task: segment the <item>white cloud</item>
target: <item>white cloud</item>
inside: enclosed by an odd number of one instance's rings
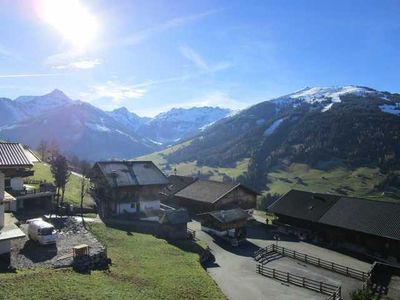
[[[225,108],[237,109],[241,109],[245,108],[249,105],[244,102],[234,98],[230,96],[226,93],[222,91],[213,91],[202,97],[196,98],[188,102],[183,103],[182,107],[205,106],[210,106],[214,107],[217,106]]]
[[[59,76],[64,74],[50,73],[25,73],[23,74],[0,74],[0,78],[16,78],[33,77],[44,77]]]
[[[227,62],[220,62],[216,64],[212,65],[206,62],[206,60],[197,52],[192,48],[186,45],[182,45],[181,47],[180,45],[180,50],[183,56],[193,63],[201,72],[208,73],[212,73],[224,70],[233,66],[231,63]]]
[[[4,45],[0,44],[0,59],[6,58],[10,58],[21,61],[21,58],[6,47]]]
[[[208,16],[219,12],[219,10],[211,10],[202,13],[194,14],[181,17],[174,18],[162,23],[145,29],[131,34],[124,38],[120,41],[124,44],[131,45],[135,45],[140,43],[147,39],[151,38],[155,35],[166,31],[175,28],[182,27],[189,24]]]
[[[66,65],[59,65],[53,66],[53,68],[58,69],[91,69],[100,64],[101,63],[99,59],[91,59],[86,60],[80,60],[72,62]]]
[[[88,93],[83,93],[82,95],[85,100],[93,101],[94,100],[102,99],[106,98],[111,100],[114,105],[119,105],[125,101],[130,99],[134,99],[141,98],[147,91],[146,89],[137,87],[133,85],[126,85],[117,83],[112,81],[108,81],[103,85],[96,85],[92,87]]]

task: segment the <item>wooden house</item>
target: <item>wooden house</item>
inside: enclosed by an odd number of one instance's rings
[[[250,216],[247,212],[240,208],[234,208],[236,209],[221,210],[208,212],[200,214],[198,216],[200,220],[202,230],[210,233],[219,237],[226,239],[232,243],[232,245],[237,246],[239,242],[245,240],[246,236],[246,227],[247,221]]]
[[[400,204],[398,203],[348,197],[336,195],[315,193],[295,190],[290,190],[267,209],[278,217],[275,223],[287,232],[296,234],[301,238],[319,240],[336,247],[343,248],[360,253],[393,261],[397,259],[400,263]]]
[[[10,143],[0,143],[0,255],[3,254],[9,253],[11,248],[11,240],[21,238],[26,235],[15,225],[11,214],[5,213],[6,210],[13,210],[16,206],[16,199],[11,195],[5,191],[6,182],[6,178],[15,178],[15,176],[19,175],[23,176],[25,169],[32,167],[32,163],[27,156],[23,148],[20,144]]]
[[[160,212],[160,191],[168,184],[168,180],[159,168],[151,161],[104,161],[98,162],[94,165],[91,180],[93,184],[94,195],[99,208],[99,212],[102,217],[114,217],[118,216],[135,217],[142,219],[153,220],[158,220]]]
[[[196,213],[235,208],[252,209],[256,207],[256,200],[258,193],[246,187],[239,183],[232,182],[228,183],[209,180],[205,180],[192,177],[174,175],[169,177],[170,182],[166,189],[164,189],[163,193],[165,197],[165,202],[179,207],[183,207],[187,209],[191,212]]]

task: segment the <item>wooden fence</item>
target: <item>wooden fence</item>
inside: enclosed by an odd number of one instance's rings
[[[266,248],[260,249],[254,254],[259,257],[263,253],[275,252],[288,257],[322,268],[326,269],[339,274],[359,280],[364,282],[369,278],[370,274],[347,266],[345,266],[313,256],[289,249],[274,244],[270,244]]]
[[[310,279],[289,273],[290,272],[285,272],[275,269],[266,267],[262,264],[257,264],[257,272],[262,275],[271,278],[275,279],[295,285],[301,287],[315,291],[329,296],[328,299],[337,300],[341,299],[341,287]]]

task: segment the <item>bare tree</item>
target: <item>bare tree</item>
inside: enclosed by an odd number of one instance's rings
[[[48,148],[48,142],[46,140],[42,139],[39,144],[37,149],[40,155],[42,161],[45,161],[46,159],[46,155]]]
[[[69,179],[71,173],[68,168],[68,166],[67,159],[62,155],[59,154],[52,160],[51,165],[51,171],[53,175],[54,179],[54,182],[57,188],[57,210],[59,205],[59,201],[60,189],[61,191],[61,205],[62,205],[64,201],[65,187]]]
[[[58,155],[59,155],[60,151],[58,142],[56,140],[52,140],[48,148],[50,149],[48,149],[50,152],[50,157],[51,161],[55,160]]]

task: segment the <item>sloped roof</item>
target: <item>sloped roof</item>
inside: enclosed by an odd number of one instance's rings
[[[173,225],[184,224],[188,223],[191,220],[188,213],[186,209],[179,209],[177,210],[168,210],[164,211],[161,217],[159,222],[162,224],[169,224]]]
[[[168,178],[169,183],[168,184],[163,190],[163,194],[170,196],[175,194],[184,188],[196,181],[198,178],[190,176],[172,175],[171,174]]]
[[[32,167],[33,164],[22,145],[18,143],[10,143],[0,142],[0,168],[3,167]]]
[[[316,222],[333,206],[340,197],[341,196],[326,194],[314,193],[303,191],[295,190],[291,190],[271,205],[267,209],[273,213],[285,215],[300,219]]]
[[[231,223],[243,220],[247,220],[250,216],[247,212],[240,208],[234,208],[236,209],[222,210],[214,211],[201,214],[199,214],[200,217],[205,215],[209,215],[215,219],[219,222],[224,224]]]
[[[213,203],[240,185],[241,184],[235,183],[226,183],[214,181],[204,180],[199,179],[194,182],[181,190],[174,195],[178,197],[189,199],[202,202]]]
[[[103,162],[98,162],[94,165],[98,166],[104,176],[110,185],[114,187],[134,186],[149,185],[163,185],[168,183],[168,179],[156,165],[151,161],[101,161]]]
[[[323,215],[319,221],[320,223],[365,233],[400,240],[400,204],[396,203],[363,199],[342,197]]]

